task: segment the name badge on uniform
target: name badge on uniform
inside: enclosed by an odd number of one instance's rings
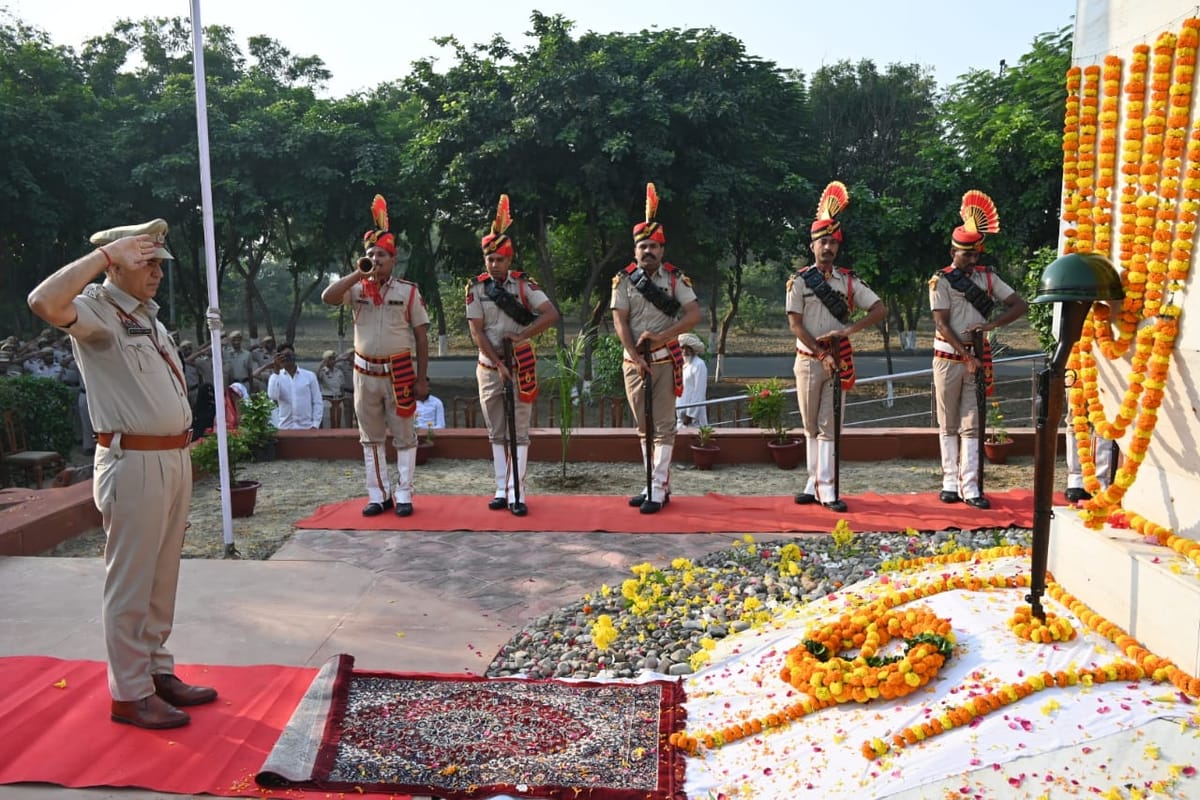
[[[387,303],[389,305],[403,305],[405,301],[401,300],[388,300]]]
[[[152,332],[151,328],[142,325],[133,319],[123,319],[121,322],[127,336],[149,336]]]

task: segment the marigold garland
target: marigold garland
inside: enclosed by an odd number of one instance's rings
[[[1186,673],[1169,660],[1153,654],[1114,623],[1097,614],[1051,579],[1047,581],[1046,594],[1066,608],[1088,628],[1112,642],[1127,658],[1091,668],[1044,672],[969,698],[962,703],[922,715],[926,721],[894,733],[888,741],[876,736],[863,742],[859,752],[871,761],[952,729],[969,725],[976,719],[1044,689],[1118,681],[1135,682],[1145,678],[1157,682],[1168,682],[1190,697],[1200,697],[1200,679]],[[749,718],[717,730],[671,733],[668,743],[691,755],[785,726],[808,715],[837,704],[835,699],[821,700],[810,695],[760,717]],[[980,591],[995,588],[1022,588],[1030,586],[1030,576],[1024,573],[1010,576],[946,575],[925,584],[895,591],[867,605],[866,609],[887,610],[940,592],[954,590]],[[1028,548],[1002,547],[977,552],[961,551],[946,555],[897,561],[903,570],[916,570],[939,564],[983,561],[1029,553]]]
[[[1101,90],[1101,109],[1099,115],[1099,136],[1097,162],[1098,170],[1093,211],[1095,251],[1102,253],[1111,252],[1112,228],[1112,189],[1114,185],[1118,127],[1118,108],[1122,63],[1117,56],[1107,56],[1104,61]]]
[[[942,709],[942,713],[925,715],[930,719],[917,726],[903,729],[892,737],[890,743],[878,738],[867,740],[861,746],[862,755],[871,760],[911,745],[953,728],[968,725],[976,718],[1035,693],[1055,686],[1064,687],[1121,680],[1135,682],[1144,678],[1157,682],[1169,682],[1182,692],[1193,697],[1200,696],[1200,680],[1183,672],[1169,660],[1155,655],[1113,623],[1097,614],[1053,581],[1047,583],[1047,594],[1066,607],[1089,628],[1108,639],[1122,651],[1130,661],[1117,661],[1089,669],[1046,672],[1033,675],[1024,681],[997,688],[989,693],[971,698],[961,704]]]
[[[1064,187],[1063,208],[1063,218],[1068,226],[1064,231],[1064,254],[1076,252],[1076,225],[1078,221],[1078,208],[1077,189],[1080,125],[1080,91],[1082,71],[1077,65],[1067,71],[1067,96],[1063,138],[1063,183]]]
[[[872,606],[811,630],[801,644],[787,652],[780,677],[786,682],[821,701],[865,703],[877,698],[890,699],[905,696],[928,683],[950,656],[955,642],[949,619],[940,618],[925,606],[902,611]],[[903,638],[908,645],[904,656],[889,657],[878,655],[894,638]],[[835,655],[844,649],[859,648],[859,654],[850,660]]]
[[[1076,638],[1077,633],[1069,621],[1051,612],[1045,612],[1045,621],[1033,616],[1031,606],[1025,605],[1019,607],[1014,615],[1007,622],[1010,629],[1020,638],[1041,644],[1070,641]]]
[[[1076,203],[1077,222],[1076,229],[1076,248],[1081,252],[1095,252],[1094,234],[1095,220],[1094,216],[1096,153],[1100,68],[1094,64],[1085,68],[1080,113]]]
[[[1087,526],[1097,528],[1118,518],[1138,529],[1172,536],[1167,529],[1135,514],[1129,521],[1120,505],[1145,459],[1161,405],[1182,311],[1178,301],[1190,269],[1197,216],[1200,212],[1200,126],[1189,131],[1197,49],[1200,42],[1200,19],[1186,19],[1180,33],[1163,32],[1155,42],[1152,58],[1146,45],[1135,47],[1125,88],[1126,116],[1122,150],[1121,227],[1118,246],[1127,296],[1114,326],[1110,308],[1096,303],[1068,365],[1079,378],[1069,393],[1069,426],[1074,433],[1084,473],[1084,486],[1093,496],[1079,511]],[[1097,384],[1095,350],[1110,360],[1123,356],[1133,344],[1127,387],[1113,420],[1107,420]],[[1114,440],[1130,434],[1113,486],[1101,489],[1096,478],[1085,417],[1101,438]],[[1105,59],[1104,94],[1112,87],[1114,62]],[[1149,67],[1149,102],[1145,100]],[[1101,113],[1101,126],[1109,118]],[[1152,322],[1139,327],[1142,318]]]

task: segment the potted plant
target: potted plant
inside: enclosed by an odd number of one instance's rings
[[[698,428],[694,441],[691,446],[692,460],[696,468],[700,470],[711,470],[720,451],[719,447],[715,442],[715,429],[710,425],[703,425]]]
[[[240,401],[238,429],[244,438],[255,461],[270,461],[275,459],[278,429],[272,421],[275,405],[266,392],[257,392]]]
[[[790,427],[787,423],[788,399],[784,392],[784,384],[777,378],[771,378],[765,381],[749,384],[747,388],[749,399],[749,411],[752,422],[758,427],[769,432],[768,447],[773,459],[781,469],[794,469],[798,465],[803,454],[801,443],[789,437]]]
[[[233,517],[247,517],[253,514],[259,482],[239,479],[239,472],[244,463],[253,457],[249,438],[241,428],[226,432],[227,455],[230,477],[231,513]],[[193,468],[211,475],[219,475],[219,440],[216,432],[210,431],[191,447],[191,457]]]
[[[987,414],[987,432],[984,443],[985,455],[989,462],[995,464],[1005,464],[1012,444],[1012,439],[1006,429],[1000,401],[995,399],[990,405]]]

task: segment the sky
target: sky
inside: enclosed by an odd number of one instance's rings
[[[1076,0],[1000,0],[990,3],[938,0],[821,0],[662,0],[653,4],[626,0],[543,0],[539,2],[480,0],[286,0],[200,0],[201,21],[205,26],[217,24],[232,27],[244,49],[246,36],[268,34],[297,56],[318,55],[333,74],[322,95],[340,97],[407,74],[413,60],[440,55],[445,64],[451,57],[432,42],[433,37],[453,35],[466,45],[485,42],[498,34],[520,49],[531,43],[526,35],[532,10],[561,15],[576,22],[575,32],[632,32],[649,28],[713,27],[741,39],[750,54],[811,75],[821,65],[870,58],[881,67],[891,63],[917,63],[931,67],[940,86],[946,86],[971,69],[997,70],[1002,59],[1014,65],[1036,36],[1072,23]],[[191,16],[191,0],[0,0],[0,9],[48,33],[53,43],[78,49],[85,39],[108,32],[119,18]]]

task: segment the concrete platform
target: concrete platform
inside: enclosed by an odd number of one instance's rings
[[[269,561],[184,560],[172,648],[181,663],[318,665],[337,652],[349,652],[366,669],[482,672],[499,647],[530,619],[576,600],[605,583],[614,585],[629,576],[630,566],[646,561],[662,565],[677,556],[695,557],[731,545],[734,534],[612,534],[413,532],[354,534],[332,531],[301,531]],[[0,556],[0,655],[36,654],[104,660],[99,611],[103,566],[99,560]],[[1158,743],[1172,763],[1200,763],[1200,739],[1166,722],[1093,742],[1088,752],[1076,751],[1020,760],[1019,768],[1033,775],[1062,764],[1064,757],[1084,773],[1126,762],[1137,765],[1150,741]],[[908,798],[956,796],[968,784],[984,797],[1024,797],[1002,778],[1013,770],[979,770],[899,796]],[[151,800],[173,796],[128,789],[69,790],[59,786],[0,785],[0,800],[45,800],[59,798]]]

